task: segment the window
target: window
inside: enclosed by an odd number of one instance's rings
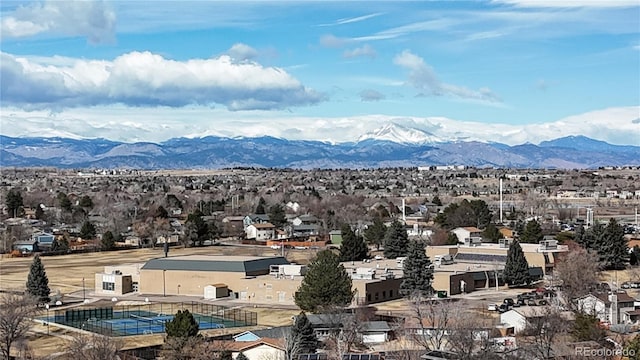
[[[394,294],[393,296],[393,290],[390,290],[390,292],[389,297],[392,298],[393,298]]]
[[[379,300],[379,294],[380,293],[376,292],[374,298],[376,301]]]
[[[108,291],[114,291],[115,289],[115,283],[111,282],[103,282],[102,285],[103,290]]]
[[[382,298],[385,299],[386,299],[386,290],[382,292]]]

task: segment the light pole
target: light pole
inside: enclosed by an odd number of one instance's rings
[[[86,299],[86,295],[85,284],[85,279],[83,276],[82,280],[83,292],[83,303]]]
[[[50,308],[49,304],[45,304],[45,306],[47,313],[47,335],[51,334],[49,332],[49,322],[50,324],[49,315],[49,306]]]
[[[164,268],[163,271],[163,297],[166,297],[166,287],[165,274],[166,270]]]

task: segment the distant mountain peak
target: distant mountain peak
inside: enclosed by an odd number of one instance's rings
[[[358,138],[358,142],[369,140],[388,141],[396,143],[417,145],[438,143],[443,141],[442,139],[429,132],[404,126],[393,122],[390,122],[370,132],[364,134]]]

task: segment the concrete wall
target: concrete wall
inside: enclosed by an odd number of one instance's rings
[[[95,293],[98,295],[121,295],[133,292],[132,283],[133,283],[131,275],[117,275],[113,274],[95,273]],[[114,282],[114,290],[103,290],[103,282]]]

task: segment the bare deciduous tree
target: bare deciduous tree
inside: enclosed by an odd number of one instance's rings
[[[71,358],[75,360],[108,360],[117,359],[123,344],[120,340],[110,337],[98,334],[93,334],[91,335],[79,335],[73,338],[67,346],[66,351]]]
[[[470,309],[470,305],[463,303],[451,303],[447,305],[451,307],[451,322],[448,333],[447,342],[450,350],[456,353],[461,360],[482,359],[488,358],[491,352],[489,340],[493,334],[494,327],[491,319],[484,318],[479,314]]]
[[[411,319],[416,322],[418,327],[412,335],[413,340],[425,349],[442,350],[444,346],[446,337],[455,317],[456,307],[445,302],[433,301],[416,294],[410,297]]]
[[[10,359],[10,353],[12,344],[22,338],[32,326],[31,318],[36,315],[39,311],[36,305],[37,301],[29,296],[16,293],[11,293],[7,292],[0,295],[0,349],[4,359]]]
[[[587,294],[593,286],[599,282],[599,277],[600,269],[597,255],[579,246],[576,246],[562,256],[556,265],[554,272],[554,281],[558,279],[562,287],[561,295],[566,303],[569,307],[575,309],[576,305],[574,299]]]
[[[534,356],[540,357],[544,359],[550,359],[553,353],[553,348],[556,343],[562,343],[562,340],[559,340],[560,335],[567,332],[569,329],[567,314],[560,311],[554,306],[545,306],[541,307],[533,308],[535,312],[534,316],[531,316],[526,325],[525,330],[525,334],[529,335],[527,339],[530,345],[530,350]]]

